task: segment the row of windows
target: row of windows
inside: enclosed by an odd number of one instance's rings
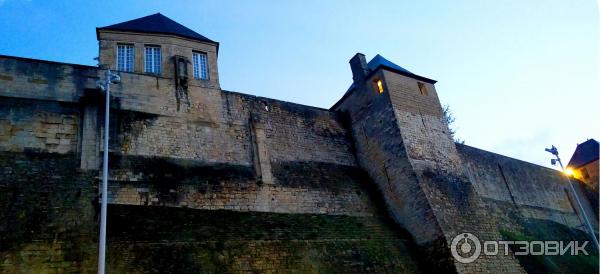
[[[117,70],[129,72],[134,72],[134,60],[135,54],[133,45],[117,45]],[[154,46],[146,46],[144,52],[144,72],[158,74],[161,72],[161,48]],[[205,53],[193,52],[192,56],[193,74],[195,78],[202,79],[208,79],[208,67],[207,56]]]

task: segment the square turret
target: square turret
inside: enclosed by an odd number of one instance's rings
[[[165,78],[173,78],[185,84],[211,88],[219,88],[219,82],[217,62],[219,43],[209,39],[157,12],[157,14],[152,15],[96,29],[99,46],[99,63],[101,67],[124,72],[147,74]]]

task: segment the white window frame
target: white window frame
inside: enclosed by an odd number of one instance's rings
[[[135,56],[135,52],[134,45],[130,44],[117,44],[117,70],[122,71],[129,72],[133,72],[134,70]]]
[[[208,61],[208,57],[206,53],[194,51],[192,55],[193,70],[193,74],[196,79],[208,80],[209,78]]]
[[[144,53],[144,58],[145,56],[144,63],[145,65],[144,72],[149,73],[156,74],[160,74],[161,72],[161,47],[159,46],[145,46]]]

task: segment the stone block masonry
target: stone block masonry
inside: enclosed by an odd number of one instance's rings
[[[0,143],[2,143],[0,150],[4,151],[19,152],[30,150],[63,154],[76,152],[78,144],[79,124],[80,113],[76,105],[61,104],[61,103],[49,101],[39,101],[35,106],[26,100],[9,98],[2,98],[0,101]]]
[[[529,164],[511,162],[511,167],[530,172],[525,183],[529,192],[521,195],[526,204],[538,205],[527,209],[529,215],[515,215],[513,210],[497,205],[490,205],[488,197],[498,195],[496,191],[486,191],[485,187],[506,190],[506,179],[525,174],[497,173],[479,170],[493,161],[480,161],[492,154],[484,151],[481,159],[460,153],[449,132],[434,85],[435,81],[389,66],[379,69],[372,69],[362,54],[356,54],[350,62],[353,73],[354,84],[332,110],[345,113],[351,120],[350,124],[359,165],[367,171],[382,193],[392,217],[411,233],[422,250],[429,254],[426,264],[440,270],[463,273],[521,273],[525,271],[514,255],[482,257],[468,265],[456,261],[449,255],[449,247],[453,238],[461,233],[469,232],[478,236],[480,240],[503,240],[501,229],[519,228],[523,220],[560,218],[561,223],[571,226],[577,226],[573,221],[576,217],[572,204],[567,203],[561,185],[564,179],[556,176],[556,172],[539,168]],[[559,191],[549,191],[532,185],[539,179]],[[508,216],[513,216],[512,226],[501,224]],[[487,177],[481,180],[473,176],[475,171]],[[564,211],[556,211],[564,205]],[[555,200],[559,205],[551,205]],[[495,169],[499,164],[493,163]]]
[[[383,216],[368,193],[371,180],[356,164],[347,130],[338,114],[326,110],[242,94],[192,86],[189,95],[190,105],[177,111],[177,101],[168,80],[144,75],[122,74],[123,84],[114,88],[111,134],[111,204],[143,207],[151,212],[164,207],[185,208],[189,210],[225,210],[250,213],[255,212],[286,214],[313,214],[318,222],[308,227],[316,233],[337,234],[332,226],[323,228],[318,224],[332,216],[349,216],[353,218],[379,218]],[[15,128],[22,128],[26,132],[35,132],[48,123],[72,123],[74,127],[52,126],[51,133],[66,133],[61,130],[71,130],[69,146],[57,151],[55,145],[64,146],[67,142],[47,143],[45,139],[13,139],[0,143],[1,150],[22,153],[26,152],[60,160],[60,155],[69,155],[70,162],[64,162],[66,172],[76,172],[78,167],[93,173],[84,186],[95,190],[99,173],[103,125],[102,99],[84,84],[81,90],[69,84],[70,78],[63,78],[44,88],[52,90],[59,86],[67,89],[44,94],[22,92],[29,86],[1,86],[0,93],[6,96],[1,109],[6,115],[2,136],[11,136]],[[334,267],[380,272],[403,268],[418,271],[409,253],[379,248],[383,246],[405,249],[403,242],[411,239],[372,242],[370,236],[353,236],[347,240],[341,233],[337,239],[302,238],[286,240],[269,237],[277,230],[263,228],[256,230],[266,236],[259,242],[250,242],[252,255],[265,256],[260,262],[251,257],[240,257],[227,268],[233,273],[249,268],[245,265],[252,261],[252,269],[282,272],[313,271]],[[71,271],[88,272],[95,264],[95,250],[94,237],[80,243],[86,254],[74,259],[65,254],[63,245],[38,245],[29,259],[20,259],[18,254],[38,238],[23,238],[23,245],[7,245],[2,254],[2,272],[21,272],[29,265],[38,269],[54,269],[58,273]],[[39,65],[29,60],[4,59],[3,67],[16,78],[25,77],[24,72],[42,69],[47,74],[71,69],[63,64],[44,63]],[[8,191],[2,207],[4,214],[15,211],[8,197],[23,195],[35,199],[35,191]],[[81,202],[88,205],[81,214],[96,217],[97,195],[81,196]],[[29,171],[33,174],[54,170],[28,161],[22,162],[34,167]],[[85,229],[93,229],[87,234],[95,236],[96,219],[85,220]],[[125,258],[133,251],[108,244]],[[323,261],[318,265],[302,263],[317,258]],[[67,234],[64,241],[75,241],[78,235]],[[332,256],[346,259],[338,263],[328,262]],[[87,77],[77,73],[82,79],[102,72],[91,73],[86,69]],[[303,249],[304,255],[284,254]],[[44,119],[38,118],[39,109],[47,113]],[[26,181],[35,175],[18,174]],[[382,260],[380,254],[397,254]],[[175,234],[188,233],[194,229],[183,229]],[[202,250],[203,244],[193,246],[193,250]],[[40,259],[52,255],[51,263]],[[218,256],[209,248],[207,256]],[[10,168],[15,164],[7,162],[2,167]],[[213,229],[222,229],[217,220]],[[52,217],[61,220],[61,212]],[[11,181],[10,177],[3,177],[1,181]],[[179,251],[190,250],[184,245]],[[120,211],[124,207],[110,207]],[[232,236],[229,241],[238,241]]]
[[[0,151],[0,273],[76,273],[89,272],[96,266],[97,218],[94,201],[97,194],[96,172],[77,172],[78,161],[74,153],[51,153],[28,149],[23,152]]]
[[[515,210],[498,211],[494,212],[504,212],[497,217],[508,223],[514,223],[516,220],[507,220],[507,212],[517,212],[521,217],[540,220],[548,220],[571,227],[579,227],[583,221],[577,216],[574,201],[574,197],[570,197],[570,190],[566,178],[559,172],[507,157],[464,145],[456,145],[465,166],[466,172],[478,193],[488,204],[504,204]],[[583,204],[596,230],[598,225],[593,208],[587,199],[583,199]],[[579,193],[580,197],[584,197],[583,193]]]
[[[196,210],[162,207],[150,212],[141,207],[115,205],[110,208],[112,222],[109,226],[109,254],[119,254],[108,257],[110,271],[114,273],[145,272],[176,273],[337,273],[341,272],[356,273],[414,273],[420,271],[408,248],[406,235],[394,230],[382,219],[370,217],[333,216],[321,214],[282,214],[212,210]]]
[[[356,167],[312,162],[286,162],[285,167],[278,164],[274,166],[275,184],[266,184],[255,175],[251,166],[238,166],[227,164],[209,164],[187,160],[181,160],[169,158],[153,158],[128,156],[124,157],[111,156],[111,176],[112,180],[110,202],[116,204],[145,205],[154,205],[216,210],[216,209],[286,213],[304,213],[361,216],[376,216],[373,203],[368,196],[370,181],[369,177]]]
[[[335,272],[342,270],[352,273],[418,273],[419,266],[410,249],[411,239],[377,210],[366,216],[350,216],[346,215],[279,213],[236,210],[204,210],[166,206],[113,205],[109,206],[107,269],[111,273],[297,273]],[[97,183],[94,172],[76,172],[78,162],[74,154],[1,152],[0,161],[0,273],[94,273],[96,269],[97,233],[98,221]]]
[[[164,71],[159,74],[143,74],[140,55],[136,56],[134,73],[118,72],[123,82],[113,86],[110,129],[102,124],[104,98],[94,85],[105,70],[92,67],[0,56],[0,273],[90,273],[95,269],[98,203],[97,182],[100,177],[102,133],[107,129],[110,135],[109,244],[109,269],[114,273],[341,273],[455,272],[464,273],[519,273],[531,269],[527,262],[513,256],[480,258],[476,263],[465,265],[453,260],[448,247],[453,237],[462,231],[477,234],[482,240],[510,238],[520,233],[530,238],[534,226],[547,235],[568,238],[581,223],[565,190],[565,181],[558,172],[452,142],[433,80],[388,67],[369,67],[359,54],[351,60],[354,87],[330,110],[221,90],[218,81],[216,44],[199,44],[169,36],[101,32],[101,62],[112,62],[116,45],[128,39],[139,52],[148,41],[162,45],[165,54],[190,55],[197,50],[207,53],[210,79],[175,79],[171,61],[163,61]]]
[[[449,247],[453,238],[463,232],[471,232],[483,240],[500,240],[501,236],[497,229],[496,220],[487,216],[483,202],[466,175],[454,142],[449,132],[434,85],[427,83],[422,83],[412,78],[383,70],[383,78],[386,82],[388,89],[389,101],[394,111],[398,126],[407,152],[406,156],[411,164],[421,187],[431,206],[433,215],[441,231],[440,239],[444,239]],[[518,263],[512,255],[482,258],[470,264],[453,263],[458,272],[470,273],[482,270],[488,272],[517,273],[524,272]],[[419,85],[423,86],[428,92],[421,92]]]

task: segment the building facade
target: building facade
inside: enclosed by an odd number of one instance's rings
[[[600,145],[595,139],[588,139],[587,141],[577,145],[577,147],[568,164],[567,167],[573,169],[573,176],[578,180],[585,183],[590,188],[597,193],[598,192],[599,174],[599,161],[600,157],[599,155]]]
[[[533,270],[527,260],[512,255],[483,256],[472,263],[464,264],[451,257],[454,237],[469,232],[484,240],[496,240],[551,231],[560,237],[585,238],[580,219],[571,201],[566,178],[560,172],[453,142],[444,118],[434,80],[412,73],[378,55],[369,62],[359,53],[349,60],[354,82],[342,98],[328,110],[228,91],[220,89],[217,60],[219,44],[161,15],[157,14],[97,29],[99,44],[99,66],[82,66],[0,55],[0,189],[1,215],[0,272],[94,272],[97,246],[98,182],[101,178],[102,132],[110,131],[109,166],[108,271],[116,273],[308,273],[489,272],[520,273]],[[109,68],[118,72],[122,82],[112,86],[111,128],[105,129],[102,122],[104,100],[95,83]]]

